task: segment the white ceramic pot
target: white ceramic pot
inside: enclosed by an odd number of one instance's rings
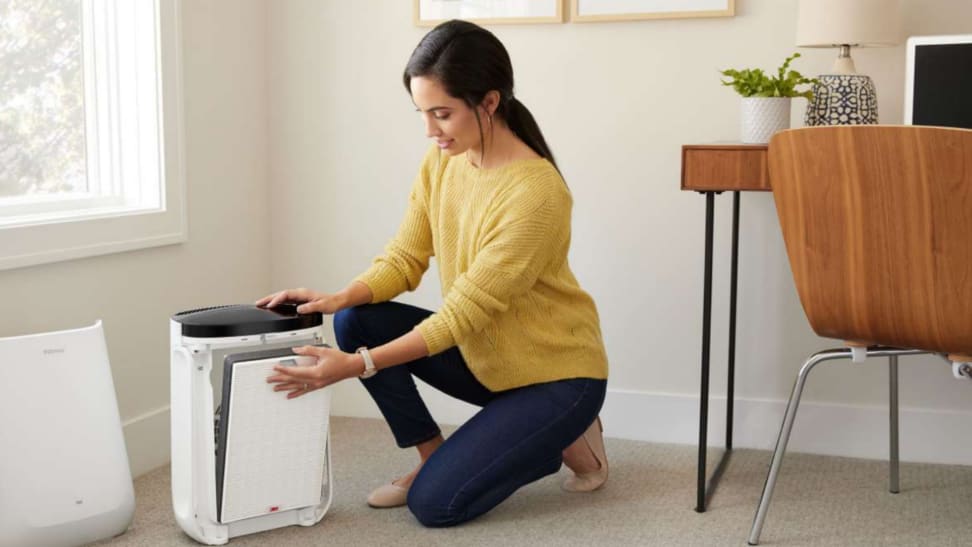
[[[744,97],[741,104],[741,142],[746,143],[767,143],[775,132],[789,128],[791,98],[785,98],[773,97],[769,98],[759,97]]]

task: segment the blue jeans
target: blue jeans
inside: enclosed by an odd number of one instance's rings
[[[407,501],[409,509],[423,525],[433,527],[458,525],[489,511],[522,486],[559,471],[562,461],[562,451],[579,437],[596,418],[604,400],[606,380],[579,378],[532,385],[500,392],[492,392],[477,381],[468,368],[457,348],[453,347],[445,352],[379,371],[375,376],[362,381],[389,425],[399,447],[406,448],[434,438],[441,432],[417,391],[413,375],[446,394],[483,408],[446,440],[424,464],[409,490]],[[334,316],[334,327],[337,344],[343,351],[352,352],[361,346],[374,347],[388,342],[408,332],[433,312],[400,303],[386,302],[345,309]]]

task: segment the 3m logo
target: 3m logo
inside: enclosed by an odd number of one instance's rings
[[[279,510],[279,506],[271,506],[269,509],[270,512],[276,512]]]

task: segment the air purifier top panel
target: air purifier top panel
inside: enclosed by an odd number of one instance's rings
[[[241,336],[297,330],[320,326],[323,322],[322,313],[300,314],[296,313],[296,304],[283,304],[271,309],[261,308],[251,305],[230,305],[184,311],[173,315],[172,320],[181,324],[181,332],[183,336],[206,338]]]

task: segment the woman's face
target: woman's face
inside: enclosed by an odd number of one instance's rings
[[[467,106],[462,100],[449,96],[437,80],[433,78],[419,76],[410,79],[410,87],[413,101],[425,122],[427,136],[433,139],[442,151],[451,155],[459,155],[470,149],[479,150],[481,140],[480,129],[474,110]],[[484,110],[480,113],[484,125],[486,115]]]

